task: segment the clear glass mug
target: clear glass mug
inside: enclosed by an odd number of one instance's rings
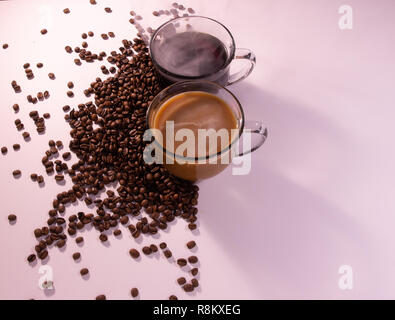
[[[193,80],[206,80],[215,82],[223,86],[231,85],[246,78],[252,71],[256,63],[256,58],[253,52],[248,49],[236,48],[234,38],[228,29],[221,23],[211,18],[199,16],[189,16],[176,18],[169,21],[160,26],[151,37],[149,49],[152,60],[159,74],[166,85],[180,81]],[[226,58],[223,64],[218,68],[204,74],[187,74],[189,75],[181,74],[162,61],[163,57],[166,53],[161,51],[161,46],[175,35],[192,31],[196,32],[214,37],[222,44],[226,54]],[[230,74],[230,68],[231,62],[236,59],[243,59],[247,61],[244,67],[237,72]],[[191,46],[196,45],[196,50],[202,50],[197,43],[199,41],[191,42]]]
[[[164,103],[171,98],[179,94],[187,92],[196,91],[210,93],[223,100],[230,108],[237,122],[235,130],[236,133],[228,146],[217,153],[209,154],[204,157],[197,157],[191,158],[176,154],[167,150],[158,141],[154,130],[147,130],[150,134],[144,137],[144,141],[151,141],[153,136],[155,139],[154,143],[160,150],[160,156],[158,157],[165,168],[174,175],[186,180],[195,181],[209,178],[218,174],[222,171],[231,163],[233,158],[247,154],[258,149],[265,141],[268,134],[267,130],[262,121],[245,121],[243,109],[240,103],[234,94],[219,84],[209,81],[185,81],[176,83],[166,88],[156,95],[148,108],[146,118],[148,129],[159,129],[154,126],[156,116],[159,110]],[[241,137],[244,133],[248,133],[252,138],[246,147],[242,145]],[[149,148],[144,151],[144,157],[148,156],[152,156],[152,149]],[[242,151],[239,151],[241,146]]]

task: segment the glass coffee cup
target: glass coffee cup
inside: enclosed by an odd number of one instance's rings
[[[267,137],[267,130],[261,121],[246,121],[244,118],[244,113],[241,105],[237,98],[228,90],[219,84],[209,81],[186,81],[176,83],[162,90],[153,100],[148,108],[146,117],[148,129],[144,136],[144,141],[152,141],[144,151],[144,158],[147,163],[157,162],[162,164],[169,172],[178,177],[186,180],[195,181],[210,178],[222,172],[232,161],[235,157],[244,155],[256,150],[264,143]],[[191,156],[185,154],[177,153],[177,148],[176,150],[168,148],[168,142],[158,127],[157,120],[163,112],[162,108],[171,107],[170,101],[190,93],[210,95],[225,103],[235,120],[235,125],[227,145],[219,150],[215,149],[215,152],[208,153]],[[243,134],[254,138],[250,140],[248,144],[241,144],[241,138]],[[241,145],[242,151],[239,150]]]
[[[164,84],[168,85],[176,82],[190,80],[206,80],[215,82],[223,86],[231,85],[247,77],[252,71],[256,62],[255,56],[251,50],[247,49],[236,48],[234,38],[228,29],[221,23],[213,19],[200,16],[190,16],[186,17],[181,17],[170,20],[159,27],[152,36],[150,42],[150,54],[153,62]],[[230,64],[236,59],[243,59],[247,61],[243,68],[237,72],[230,74]]]

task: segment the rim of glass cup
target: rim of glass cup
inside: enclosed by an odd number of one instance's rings
[[[187,80],[198,79],[207,77],[211,76],[224,69],[227,68],[234,58],[235,54],[235,41],[232,34],[227,27],[220,22],[214,19],[205,16],[193,15],[195,16],[180,17],[169,20],[158,27],[151,37],[149,47],[150,55],[156,67],[168,75],[174,77],[181,77]],[[196,18],[210,20],[218,24],[223,27],[230,37],[232,42],[232,46],[231,51],[229,55],[225,64],[220,69],[210,73],[197,76],[187,76],[179,74],[174,73],[169,71],[160,65],[155,58],[152,48],[152,44],[158,33],[162,29],[167,25],[176,21],[183,20],[192,19]]]
[[[238,123],[240,122],[237,135],[229,145],[225,148],[214,154],[208,155],[204,157],[192,157],[177,155],[176,153],[168,151],[165,147],[161,145],[155,140],[155,141],[165,153],[171,157],[182,159],[188,161],[199,161],[208,160],[214,157],[220,157],[231,149],[239,139],[243,132],[245,120],[244,111],[239,101],[235,95],[230,91],[224,87],[214,82],[206,80],[189,80],[187,81],[177,82],[167,87],[159,92],[154,98],[150,104],[147,110],[146,117],[146,124],[148,129],[156,129],[151,127],[149,123],[150,118],[150,114],[152,110],[152,106],[156,104],[160,107],[164,103],[170,98],[182,93],[190,92],[192,91],[187,89],[169,97],[166,97],[162,102],[160,95],[167,95],[167,91],[175,87],[184,85],[193,84],[204,84],[222,89],[229,93],[236,103],[241,116],[240,119],[236,119]],[[207,92],[203,90],[200,90],[201,92]],[[193,91],[200,91],[199,90],[191,90]]]

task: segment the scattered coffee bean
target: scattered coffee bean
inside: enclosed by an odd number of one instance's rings
[[[71,47],[70,46],[66,46],[65,49],[66,52],[68,53],[72,53],[73,51]]]
[[[10,46],[7,44],[3,44],[2,48],[3,46],[3,49],[6,49]]]
[[[150,250],[154,253],[158,251],[158,247],[154,244],[151,244],[150,246]]]
[[[69,14],[70,13],[70,9],[68,8],[66,8],[62,11],[66,14]]]
[[[198,268],[192,268],[190,271],[193,276],[196,276],[198,273]]]
[[[120,229],[115,229],[117,230],[114,230],[113,234],[115,235],[113,236],[118,236],[122,234],[120,233],[122,233]]]
[[[169,300],[178,300],[177,296],[173,295],[171,295],[170,297],[169,295]]]
[[[96,298],[96,300],[106,300],[106,296],[102,294],[103,295],[98,295]]]
[[[56,243],[57,247],[61,248],[64,247],[64,246],[66,242],[66,241],[62,239],[60,240]]]
[[[85,42],[81,42],[83,43],[81,44],[83,48],[87,48],[88,47],[88,43],[84,41]]]
[[[68,112],[70,110],[70,106],[69,105],[65,105],[64,107],[63,105],[63,110],[64,112]]]
[[[20,177],[21,173],[21,171],[19,170],[14,170],[12,173],[14,177]]]
[[[136,259],[140,257],[140,253],[135,249],[130,249],[130,250],[129,252],[132,258]]]
[[[75,254],[74,252],[72,256],[74,260],[76,260],[80,259],[81,255],[79,252],[75,252]]]
[[[55,74],[53,73],[49,73],[48,76],[51,80],[54,80],[55,78]]]
[[[74,86],[73,82],[69,81],[67,85],[69,89],[72,89]]]
[[[88,274],[89,272],[90,271],[86,268],[82,268],[80,271],[81,276],[84,276]]]
[[[112,12],[111,8],[107,7],[104,8],[104,9],[107,13],[111,13]]]
[[[159,15],[158,11],[154,11],[151,13],[155,16],[159,16]]]
[[[38,257],[40,260],[44,260],[46,259],[48,255],[48,251],[46,250],[41,251],[38,255]]]
[[[188,12],[191,14],[194,14],[195,12],[195,10],[191,8],[188,8]]]
[[[89,37],[93,37],[94,35],[95,34],[91,31],[89,31],[88,34]]]
[[[193,278],[191,281],[191,283],[195,288],[199,286],[199,283],[197,279]]]
[[[44,113],[43,116],[45,119],[49,119],[50,117],[50,113]]]
[[[88,37],[86,33],[82,33],[81,35],[82,39],[86,39]]]
[[[83,242],[84,240],[84,239],[81,235],[79,238],[78,236],[75,240],[77,244],[79,244]]]
[[[185,277],[181,277],[177,279],[177,283],[180,285],[184,285],[186,282],[186,281]]]
[[[41,32],[42,35],[43,33],[43,35],[47,33],[47,29],[43,29],[39,32]]]
[[[8,215],[8,219],[11,223],[12,222],[16,221],[17,217],[15,214],[12,214]]]
[[[193,285],[188,283],[188,284],[183,285],[183,288],[185,292],[192,292],[194,290],[194,286]]]
[[[37,182],[40,184],[44,183],[44,179],[42,175],[39,175],[37,178]]]
[[[187,265],[187,260],[183,258],[181,258],[177,260],[177,264],[182,267]]]
[[[134,298],[138,296],[139,292],[137,288],[132,288],[131,291],[131,296]]]
[[[104,34],[101,34],[102,39],[107,40],[108,39],[108,35],[103,33]]]
[[[36,180],[37,182],[38,175],[34,173],[33,172],[30,176],[31,180],[35,182]]]
[[[64,160],[69,160],[71,156],[71,153],[69,152],[64,152],[62,156]]]
[[[13,144],[13,149],[16,151],[20,150],[20,144]]]
[[[148,255],[152,253],[152,251],[150,247],[146,246],[145,245],[142,249],[143,253],[146,255]]]
[[[67,91],[67,96],[69,97],[73,97],[74,95],[75,94],[71,91]]]
[[[167,244],[165,242],[161,242],[163,243],[160,243],[159,247],[163,250],[167,247]]]
[[[172,257],[172,252],[168,249],[167,249],[163,252],[165,256],[167,259],[168,259]]]
[[[8,150],[7,147],[3,146],[1,149],[1,152],[3,155],[7,154]]]
[[[197,227],[198,226],[194,223],[190,223],[189,222],[188,227],[190,230],[195,230]]]
[[[55,175],[55,180],[58,181],[63,181],[64,179],[64,175],[63,175],[57,174],[59,175]]]
[[[106,242],[108,239],[108,238],[105,234],[101,234],[99,237],[99,238],[102,242]]]
[[[108,36],[112,38],[116,37],[115,36],[114,32],[108,32]]]
[[[34,262],[36,259],[36,255],[35,254],[31,254],[27,257],[27,261],[30,263]]]
[[[186,244],[189,249],[191,249],[195,247],[196,246],[196,242],[192,240],[193,241],[190,241]]]
[[[188,262],[192,264],[194,264],[198,262],[198,258],[195,256],[191,256],[188,258]]]
[[[81,63],[80,59],[74,59],[74,63],[79,66],[81,65]]]
[[[96,0],[90,0],[90,4],[95,5],[97,4]]]
[[[41,63],[37,63],[36,67],[37,65],[37,68],[42,68],[43,67],[43,63],[39,62]]]

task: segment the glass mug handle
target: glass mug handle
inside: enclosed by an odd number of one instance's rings
[[[227,85],[231,85],[244,79],[252,72],[256,63],[256,57],[254,53],[251,50],[242,48],[237,48],[236,47],[234,60],[232,62],[236,59],[244,59],[249,61],[249,66],[246,65],[246,66],[237,72],[229,76],[229,79]]]
[[[264,125],[262,121],[258,121],[246,120],[244,126],[243,133],[239,142],[239,150],[242,149],[234,156],[240,157],[250,153],[258,149],[266,140],[268,135],[268,131],[266,126]],[[251,138],[254,134],[256,138],[255,141],[251,139],[247,150],[244,150],[243,143],[243,135],[247,133],[251,135]]]

